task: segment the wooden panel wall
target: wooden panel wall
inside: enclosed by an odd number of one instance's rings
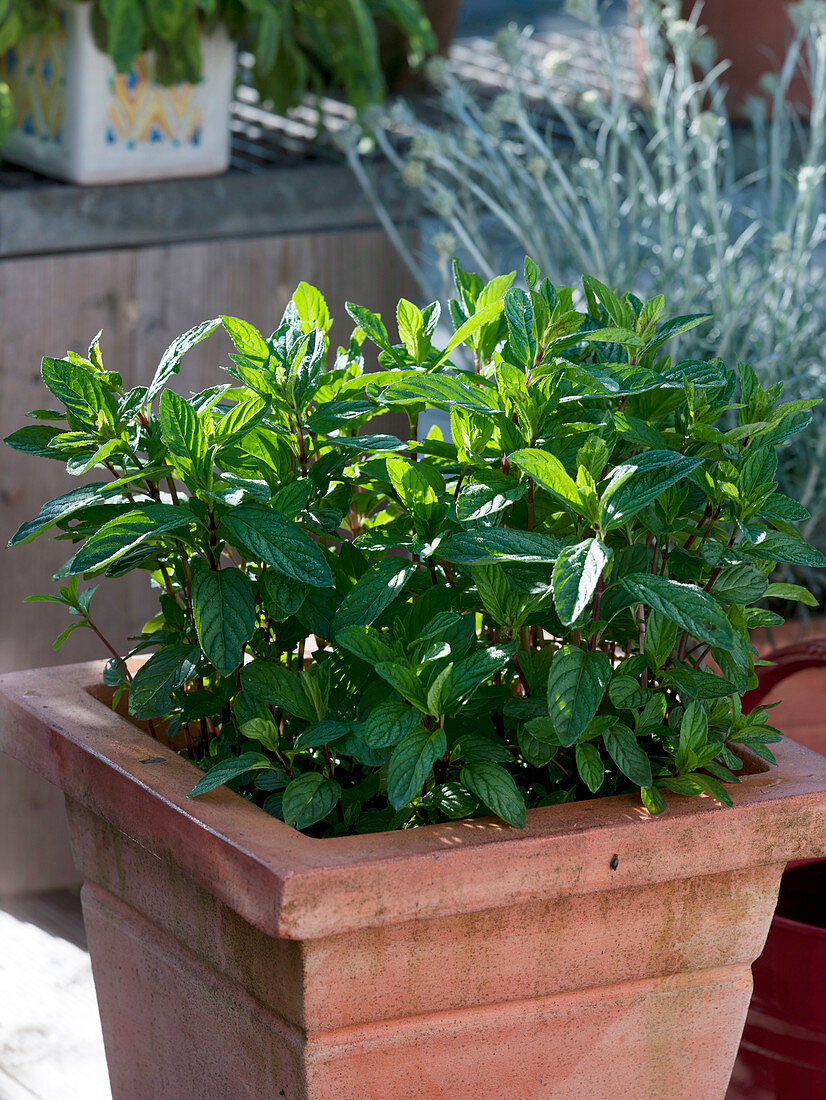
[[[348,233],[271,238],[62,255],[0,261],[0,438],[24,424],[27,410],[51,405],[38,371],[42,355],[62,355],[68,348],[83,351],[99,328],[104,330],[102,345],[106,366],[121,372],[129,386],[148,382],[163,351],[175,336],[208,317],[226,313],[246,318],[268,333],[275,326],[294,287],[302,279],[320,287],[335,318],[333,341],[346,341],[352,326],[344,311],[344,300],[353,300],[392,317],[398,296],[415,297],[410,281],[382,232],[360,230]],[[67,556],[68,545],[46,540],[0,554],[0,672],[105,656],[96,637],[77,630],[59,653],[52,652],[51,642],[69,621],[60,608],[49,604],[22,605],[25,595],[54,590],[49,578]],[[3,546],[20,523],[36,515],[42,502],[78,485],[59,463],[23,456],[3,446],[0,450],[0,538]],[[143,577],[104,583],[95,598],[96,617],[117,646],[150,616],[153,604]],[[178,389],[194,391],[220,380],[219,366],[232,348],[221,332],[187,355]]]

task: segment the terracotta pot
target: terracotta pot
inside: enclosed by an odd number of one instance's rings
[[[792,35],[788,9],[793,0],[704,0],[698,25],[705,28],[718,45],[717,58],[730,60],[731,65],[721,79],[730,88],[730,101],[736,116],[746,97],[759,91],[760,77],[767,72],[779,71]],[[790,97],[799,105],[808,110],[810,99],[804,81],[796,78],[790,89]],[[695,6],[695,0],[682,0],[682,17],[688,20]],[[634,51],[638,70],[644,63],[644,50],[640,42]],[[629,0],[629,10],[633,17],[637,9],[638,0]]]
[[[420,75],[412,73],[407,62],[405,38],[395,25],[385,21],[379,25],[379,36],[382,67],[389,91],[396,92],[422,86],[424,82]],[[446,55],[453,41],[462,0],[423,0],[422,7],[434,31],[439,54]]]
[[[792,33],[788,9],[793,0],[705,0],[699,23],[718,44],[718,57],[730,60],[732,65],[723,78],[730,88],[733,102],[739,105],[743,103],[747,96],[758,91],[760,77],[767,72],[779,71]],[[797,82],[791,90],[792,97],[799,99],[805,90],[801,82]],[[688,19],[694,6],[693,0],[683,0],[684,17]]]
[[[85,879],[83,904],[115,1100],[217,1100],[276,1097],[292,1100],[484,1100],[637,1096],[652,1100],[722,1097],[731,1070],[751,991],[750,965],[763,945],[786,861],[826,854],[826,760],[792,743],[780,745],[776,770],[751,757],[730,811],[706,799],[672,799],[664,816],[650,819],[631,795],[531,810],[524,831],[487,818],[401,832],[324,840],[303,836],[226,789],[187,801],[198,770],[95,700],[86,690],[101,679],[101,663],[0,676],[0,744],[66,791],[76,859]]]

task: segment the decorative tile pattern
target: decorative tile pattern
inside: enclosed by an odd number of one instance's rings
[[[154,84],[154,65],[148,55],[141,55],[131,73],[115,75],[111,85],[112,98],[109,106],[105,140],[110,145],[121,143],[129,148],[167,143],[175,146],[200,144],[202,129],[202,109],[193,85],[184,82],[167,88]]]
[[[39,139],[45,144],[61,144],[63,136],[63,128],[66,105],[66,76],[68,39],[65,15],[61,15],[59,28],[49,35],[35,36],[21,42],[0,59],[0,76],[7,81],[12,92],[15,109],[15,128],[27,136]]]
[[[199,147],[202,139],[202,103],[195,86],[184,82],[167,88],[154,84],[154,63],[149,55],[141,55],[130,73],[111,76],[107,88],[100,91],[109,98],[102,143],[128,149],[160,145]],[[0,59],[0,77],[9,83],[15,103],[15,131],[28,138],[35,138],[46,144],[61,144],[66,107],[66,74],[68,55],[66,18],[63,14],[59,29],[52,34],[28,38]]]

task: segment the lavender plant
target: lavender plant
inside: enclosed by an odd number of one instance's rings
[[[528,250],[555,282],[568,283],[586,269],[607,285],[631,287],[643,298],[662,286],[677,313],[708,312],[713,321],[680,336],[680,355],[702,359],[716,354],[753,363],[770,383],[782,382],[789,396],[802,400],[821,397],[826,379],[823,245],[826,232],[823,185],[826,150],[826,2],[815,0],[790,5],[792,39],[779,73],[765,77],[762,93],[746,103],[747,122],[734,121],[725,95],[725,60],[716,61],[714,44],[702,31],[701,3],[685,21],[675,0],[642,0],[638,6],[646,64],[642,86],[628,79],[628,38],[601,26],[595,1],[576,4],[578,15],[592,23],[597,64],[606,82],[602,92],[582,84],[564,53],[543,51],[527,32],[506,31],[497,40],[507,86],[492,102],[466,85],[440,60],[430,71],[440,90],[437,112],[420,118],[403,102],[388,117],[372,119],[374,141],[443,227],[433,241],[443,259],[458,249],[488,278]],[[805,529],[809,537],[826,534],[826,415],[819,410],[813,436],[791,446],[781,457],[780,484],[812,512]],[[412,255],[385,210],[379,210],[398,247],[428,293],[439,293],[438,279]],[[353,142],[347,152],[360,179],[370,188],[369,166]],[[805,111],[792,98],[793,81],[801,74],[812,99]]]
[[[528,807],[635,791],[652,814],[664,809],[666,794],[707,795],[729,804],[745,748],[773,763],[769,745],[780,738],[763,707],[744,714],[740,697],[756,680],[749,629],[783,620],[756,605],[773,595],[812,601],[807,590],[767,580],[777,561],[823,568],[826,559],[794,530],[807,512],[776,488],[777,451],[810,423],[812,401],[781,402],[782,383],[765,388],[748,365],[730,372],[720,359],[674,361],[667,343],[707,322],[701,315],[666,317],[664,297],[618,296],[594,277],[583,277],[584,310],[526,259],[524,291],[514,287],[515,271],[486,281],[454,264],[453,334],[444,348],[433,343],[440,307],[399,302],[395,342],[381,318],[355,303],[346,307],[357,326],[349,345],[328,357],[329,309],[317,290],[302,284],[270,338],[231,316],[207,321],[174,341],[149,385],[126,390],[118,373],[105,369],[98,341],[83,355],[43,359],[43,380],[58,403],[5,441],[20,451],[63,463],[75,477],[96,468],[104,476],[50,501],[10,539],[18,547],[52,530],[72,547],[58,594],[33,597],[64,603],[75,619],[55,645],[80,627],[95,631],[112,654],[105,682],[127,694],[132,715],[185,734],[187,756],[205,770],[193,797],[226,783],[279,819],[319,836],[399,828],[488,813],[522,827]],[[159,608],[130,652],[104,639],[92,615],[95,587],[80,589],[80,578],[120,577],[137,569],[149,574]],[[234,343],[226,383],[185,398],[170,388],[185,352],[222,325]],[[450,415],[452,441],[415,435],[423,408],[438,407]],[[374,418],[389,411],[408,416],[411,439],[371,431]],[[365,374],[363,341],[378,345],[380,371]],[[126,658],[148,652],[146,663],[130,667]]]

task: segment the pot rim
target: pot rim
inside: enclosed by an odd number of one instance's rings
[[[425,917],[449,916],[533,901],[644,885],[826,855],[826,758],[787,740],[775,746],[778,766],[773,769],[748,753],[743,783],[731,789],[734,808],[721,808],[709,798],[671,796],[665,813],[652,819],[632,794],[531,809],[523,831],[492,818],[470,819],[396,832],[323,839],[303,835],[225,787],[194,800],[186,797],[201,771],[89,695],[89,688],[101,684],[104,661],[9,673],[0,677],[0,746],[159,858],[176,865],[255,926],[272,935],[306,939]]]

